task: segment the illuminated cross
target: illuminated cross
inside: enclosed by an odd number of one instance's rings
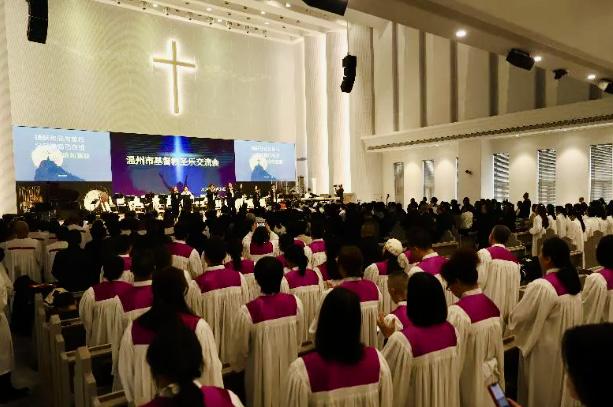
[[[180,114],[179,99],[179,94],[178,71],[179,67],[196,69],[196,65],[194,63],[178,61],[177,56],[177,48],[176,41],[173,40],[171,43],[172,51],[172,55],[171,59],[168,59],[156,57],[153,58],[153,62],[172,66],[172,86],[173,92],[174,110],[174,114]]]

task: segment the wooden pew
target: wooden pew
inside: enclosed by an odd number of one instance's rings
[[[527,248],[525,249],[531,249],[532,245],[532,236],[529,232],[525,231],[527,232],[519,232],[515,234],[515,238],[522,244]]]
[[[133,405],[132,403],[128,403],[126,399],[123,391],[119,391],[95,397],[93,401],[93,407],[132,407]]]
[[[450,256],[458,249],[458,243],[454,241],[450,241],[452,242],[437,243],[432,245],[433,250],[435,251],[441,256],[449,257]]]
[[[79,347],[75,352],[74,394],[75,396],[75,407],[91,407],[95,405],[114,406],[128,405],[124,396],[122,401],[123,392],[120,394],[111,393],[112,385],[112,355],[111,344],[89,348],[87,347]]]
[[[85,345],[85,330],[82,323],[78,318],[74,319],[60,320],[59,315],[52,315],[49,320],[49,332],[50,354],[49,353],[51,379],[53,386],[53,405],[57,407],[69,407],[71,404],[71,393],[69,383],[67,383],[67,373],[65,368],[68,361],[63,361],[61,353],[75,349],[80,346]]]
[[[518,245],[520,246],[507,247],[508,250],[520,260],[526,256],[526,247],[522,245]]]

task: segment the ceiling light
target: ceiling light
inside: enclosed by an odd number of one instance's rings
[[[159,5],[155,3],[153,5],[154,9],[155,8],[159,7]]]
[[[286,2],[285,5],[286,8],[291,8],[291,4]]]
[[[270,23],[267,21],[266,20],[265,25],[269,25]]]
[[[212,10],[212,8],[211,7],[207,7],[206,10],[207,12],[211,12]]]
[[[265,15],[266,13],[266,11],[260,11],[261,16],[262,15]]]
[[[591,81],[592,80],[596,79],[596,75],[594,74],[589,74],[587,77],[587,79]]]
[[[537,61],[537,63],[542,61],[543,57],[542,59],[542,56],[538,55],[533,58],[536,63]]]
[[[224,21],[220,18],[218,18],[217,21],[218,23],[222,23]]]
[[[466,30],[462,29],[457,31],[456,32],[455,34],[457,38],[462,38],[466,37],[467,33]]]

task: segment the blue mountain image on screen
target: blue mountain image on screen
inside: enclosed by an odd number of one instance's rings
[[[76,176],[67,171],[60,166],[59,166],[52,160],[48,157],[47,159],[42,160],[39,166],[35,172],[34,181],[83,181],[83,179]]]
[[[274,181],[277,179],[267,172],[261,164],[259,160],[258,161],[258,162],[254,167],[251,174],[251,182],[266,181]]]

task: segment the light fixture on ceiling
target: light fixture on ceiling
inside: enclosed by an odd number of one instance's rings
[[[601,79],[598,84],[598,87],[604,92],[611,94],[613,93],[613,81],[612,81],[609,79]]]
[[[529,71],[533,68],[535,61],[530,55],[529,53],[523,50],[519,49],[511,49],[508,54],[506,60],[510,64],[519,68],[524,69]]]
[[[261,16],[262,15],[266,15],[266,11],[262,11],[264,10],[260,11]]]
[[[154,3],[153,6],[154,8],[158,8],[160,6],[156,3]]]
[[[459,29],[461,30],[456,31],[455,36],[458,38],[463,38],[467,36],[467,31],[463,29]]]
[[[287,8],[291,8],[291,4],[287,2],[285,4],[286,9]]]
[[[267,21],[266,20],[265,25],[269,25],[270,23]]]
[[[590,80],[591,81],[596,79],[596,75],[592,73],[587,76],[587,80]]]
[[[212,8],[211,7],[207,7],[206,10],[207,12],[211,12],[212,10]]]
[[[224,21],[220,18],[218,18],[217,21],[218,23],[222,23]]]
[[[538,55],[533,58],[536,63],[541,62],[543,60],[542,56]]]

